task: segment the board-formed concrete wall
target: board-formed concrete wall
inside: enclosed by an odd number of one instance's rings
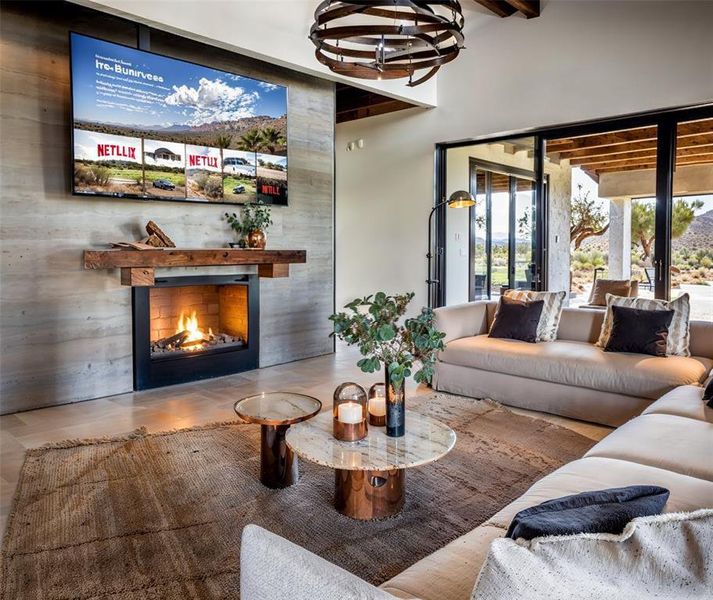
[[[136,45],[136,29],[130,22],[63,2],[2,2],[0,20],[1,33],[0,120],[2,143],[0,158],[1,283],[0,298],[0,411],[4,413],[122,393],[132,389],[130,288],[120,286],[117,271],[85,271],[82,267],[82,250],[117,240],[140,239],[145,223],[152,218],[182,247],[221,247],[231,240],[230,230],[221,218],[227,206],[78,197],[70,195],[70,99],[68,39],[69,29],[119,43]],[[333,226],[334,84],[164,33],[152,33],[152,51],[289,86],[288,128],[289,144],[289,207],[273,208],[275,225],[268,231],[268,248],[307,249],[307,264],[292,266],[289,279],[261,280],[261,367],[331,352],[329,315],[333,309]],[[235,272],[225,268],[158,271],[162,274]]]

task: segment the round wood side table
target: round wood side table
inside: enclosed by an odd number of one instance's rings
[[[234,406],[235,413],[246,422],[261,424],[261,460],[260,481],[269,488],[285,488],[296,482],[299,477],[298,459],[285,442],[285,435],[290,426],[314,417],[322,409],[322,403],[317,399],[306,395],[288,392],[273,392],[248,396],[237,401]]]

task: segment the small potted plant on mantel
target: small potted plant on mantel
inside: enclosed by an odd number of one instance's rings
[[[445,348],[444,342],[445,334],[433,327],[433,310],[424,307],[418,316],[398,322],[405,314],[409,303],[414,296],[413,292],[391,296],[379,291],[376,295],[355,299],[344,307],[349,311],[332,314],[329,319],[334,323],[333,335],[351,345],[357,345],[363,357],[357,364],[363,372],[374,373],[383,367],[387,394],[386,403],[386,434],[391,437],[402,437],[405,432],[405,379],[411,375],[415,364],[420,362],[420,368],[413,373],[415,381],[421,383],[431,383],[437,352]]]
[[[229,243],[231,247],[236,247],[254,249],[264,249],[266,245],[266,231],[269,226],[273,224],[270,207],[266,205],[260,199],[256,202],[242,207],[240,217],[235,213],[224,213],[225,219],[238,236],[238,242]]]

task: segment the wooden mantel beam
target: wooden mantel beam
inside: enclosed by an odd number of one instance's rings
[[[214,249],[191,249],[167,248],[151,250],[127,250],[123,249],[101,250],[84,250],[84,268],[91,270],[121,268],[121,284],[131,286],[153,286],[155,277],[155,268],[203,266],[258,266],[258,272],[261,277],[289,277],[289,264],[306,263],[306,250],[253,250],[220,248]]]

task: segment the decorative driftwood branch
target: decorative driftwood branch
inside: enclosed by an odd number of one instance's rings
[[[146,230],[149,235],[149,239],[155,238],[161,243],[156,246],[158,247],[165,247],[176,248],[175,244],[171,238],[166,234],[161,229],[154,221],[150,220],[146,226]],[[155,244],[148,242],[152,245],[156,245]]]

